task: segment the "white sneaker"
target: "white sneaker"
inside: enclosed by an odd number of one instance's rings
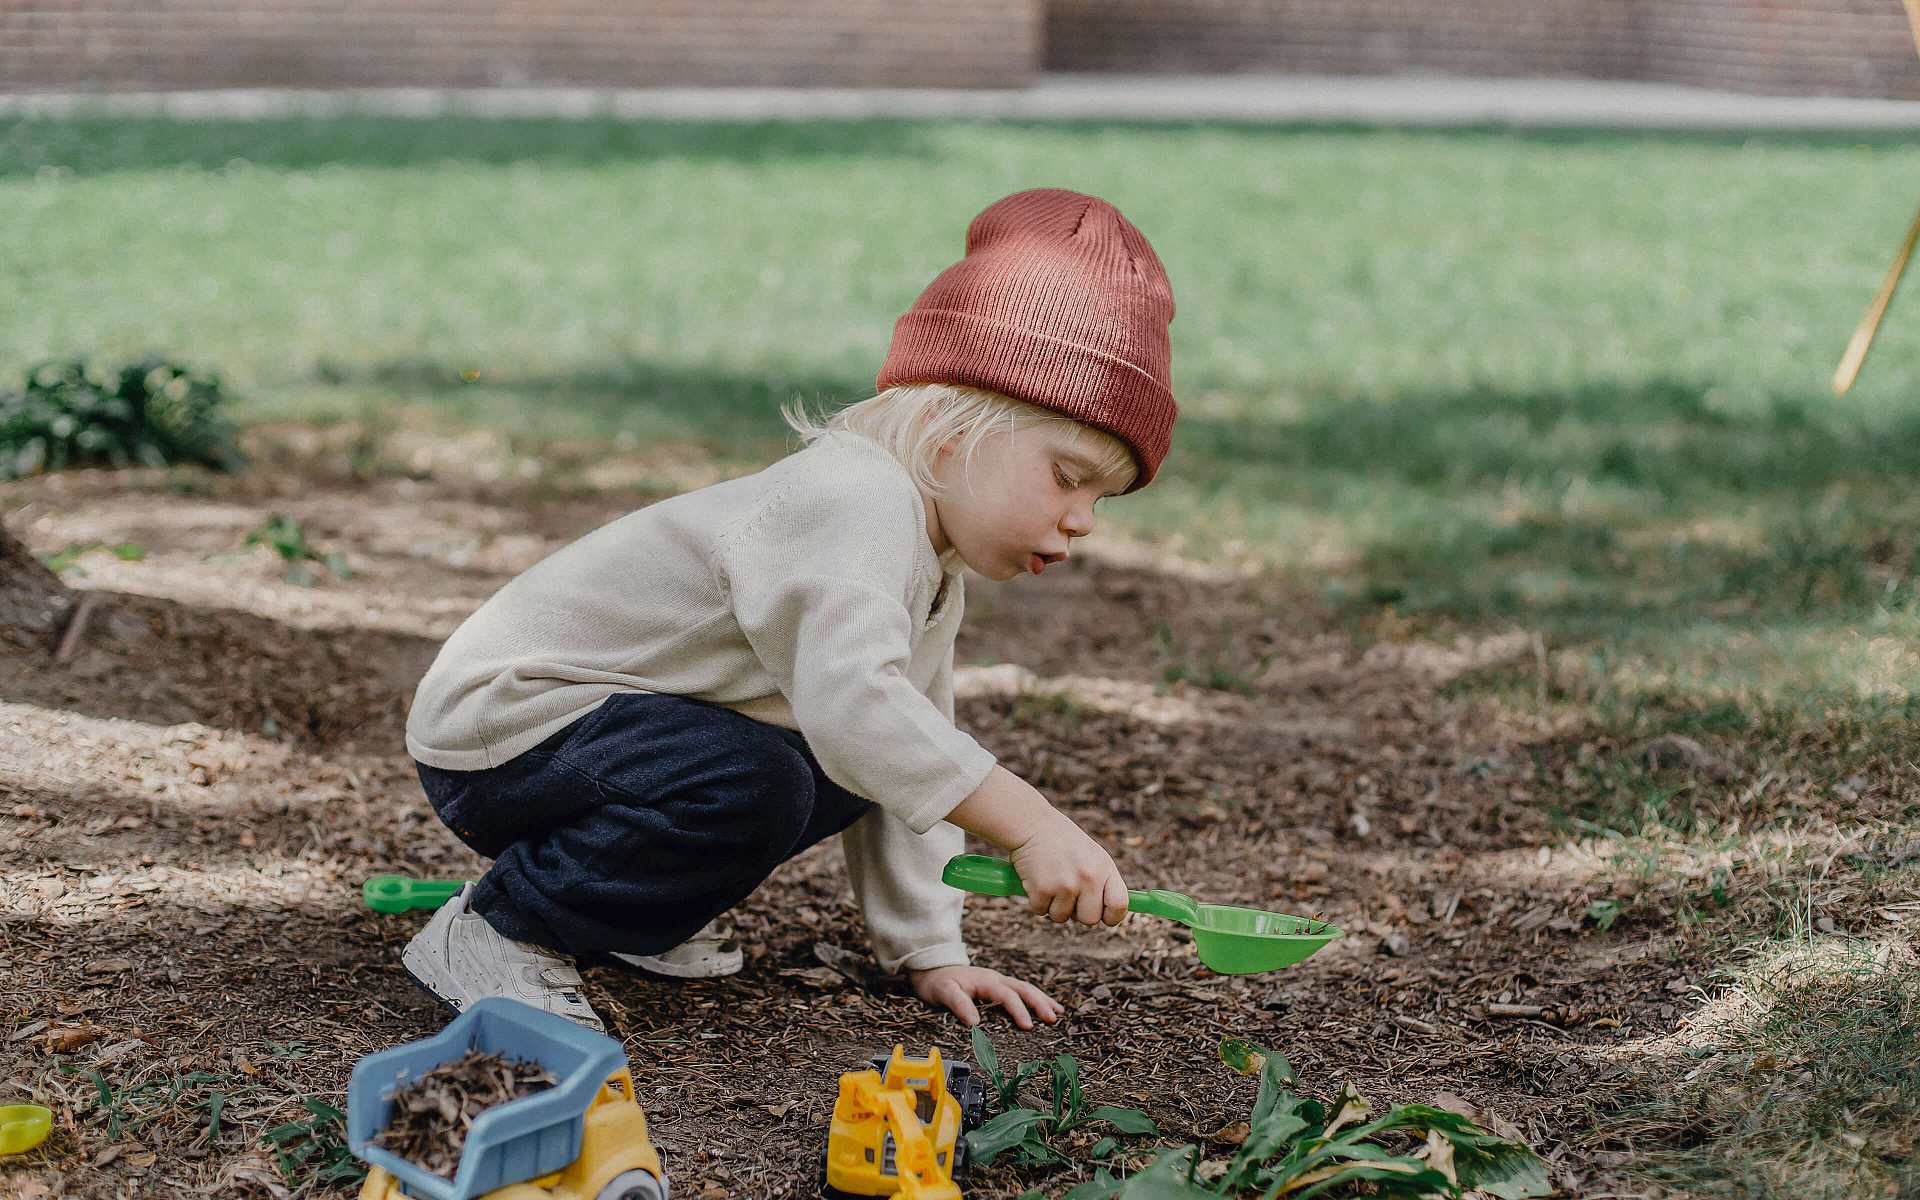
[[[743,969],[744,956],[735,938],[734,928],[717,918],[699,930],[686,941],[657,955],[632,955],[612,952],[611,956],[624,964],[653,974],[678,978],[712,978],[736,974]]]
[[[486,997],[503,996],[560,1015],[596,1032],[605,1032],[604,1024],[583,997],[583,979],[573,965],[543,947],[506,938],[491,927],[483,917],[466,909],[473,885],[469,882],[440,908],[403,951],[402,965],[422,989],[458,1013]]]

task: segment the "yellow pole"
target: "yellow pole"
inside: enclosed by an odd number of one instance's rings
[[[1844,395],[1853,384],[1876,335],[1879,326],[1920,234],[1920,215],[1918,213],[1906,239],[1890,267],[1879,290],[1849,342],[1833,378],[1832,385],[1835,395]],[[1902,0],[1917,48],[1920,49],[1920,0]]]
[[[1920,213],[1914,223],[1886,275],[1879,290],[1851,339],[1833,378],[1832,386],[1836,395],[1844,395],[1852,385],[1875,337],[1877,330],[1920,234]]]

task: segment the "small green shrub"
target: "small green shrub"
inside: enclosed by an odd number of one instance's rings
[[[81,362],[49,362],[31,369],[23,392],[0,392],[0,480],[87,465],[167,467],[171,465],[194,464],[234,471],[244,462],[234,443],[235,428],[220,412],[227,401],[215,377],[153,358],[115,368],[96,368]]]

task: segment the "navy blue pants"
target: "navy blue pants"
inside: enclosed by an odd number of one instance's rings
[[[495,860],[475,886],[470,906],[505,936],[569,953],[584,965],[605,964],[607,953],[652,954],[671,948],[749,895],[779,864],[856,821],[872,803],[828,780],[801,735],[704,702],[668,695],[619,693],[542,743],[497,768],[458,772],[415,764],[436,814],[472,849]]]

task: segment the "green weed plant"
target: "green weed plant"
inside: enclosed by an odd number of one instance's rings
[[[366,1176],[366,1169],[353,1154],[346,1141],[347,1115],[317,1097],[307,1096],[301,1101],[310,1115],[279,1125],[262,1135],[274,1148],[277,1169],[290,1186],[310,1184],[317,1188],[343,1188],[360,1183]]]
[[[1330,1107],[1292,1092],[1295,1074],[1283,1055],[1242,1039],[1228,1038],[1219,1047],[1221,1060],[1240,1073],[1259,1073],[1260,1082],[1245,1141],[1225,1164],[1205,1164],[1202,1145],[1193,1145],[1162,1152],[1148,1168],[1124,1180],[1082,1185],[1074,1200],[1205,1200],[1215,1196],[1307,1199],[1337,1189],[1412,1200],[1461,1196],[1475,1190],[1506,1200],[1551,1195],[1543,1162],[1523,1144],[1482,1131],[1461,1114],[1422,1105],[1399,1106],[1380,1117],[1350,1083],[1344,1084]],[[1412,1153],[1395,1152],[1381,1143],[1393,1135],[1425,1139]]]
[[[344,555],[337,552],[322,552],[310,544],[298,519],[275,512],[260,526],[249,533],[243,544],[248,547],[263,545],[273,550],[285,564],[283,577],[286,582],[299,586],[312,586],[319,581],[308,564],[316,562],[341,580],[355,577]]]
[[[1235,667],[1234,633],[1230,621],[1223,620],[1220,627],[1221,645],[1213,655],[1200,657],[1184,652],[1177,646],[1169,623],[1157,620],[1153,626],[1153,635],[1163,658],[1160,683],[1163,688],[1178,682],[1186,682],[1205,689],[1236,692],[1249,697],[1257,696],[1256,684],[1272,664],[1277,654],[1271,651],[1245,672]]]
[[[145,547],[139,543],[127,542],[110,544],[96,540],[82,543],[72,543],[52,553],[37,556],[42,564],[55,573],[66,573],[84,577],[86,573],[78,564],[78,560],[86,554],[101,550],[107,551],[122,561],[135,562],[144,560],[146,553]]]
[[[1138,1109],[1088,1103],[1080,1081],[1078,1060],[1064,1053],[1049,1061],[1022,1061],[1009,1070],[1003,1070],[998,1056],[984,1032],[976,1025],[971,1033],[975,1058],[985,1072],[1003,1111],[967,1135],[970,1160],[985,1166],[1007,1153],[1013,1162],[1027,1164],[1067,1163],[1072,1157],[1063,1139],[1084,1126],[1102,1122],[1125,1136],[1157,1133],[1156,1123]],[[1018,1091],[1029,1079],[1044,1075],[1049,1080],[1052,1102],[1050,1113],[1018,1104]],[[1112,1137],[1103,1137],[1087,1151],[1088,1159],[1109,1157],[1121,1144]]]
[[[273,1155],[288,1186],[337,1191],[359,1184],[366,1173],[345,1144],[345,1114],[271,1068],[250,1077],[223,1071],[200,1070],[170,1071],[153,1067],[118,1076],[95,1067],[60,1066],[54,1076],[71,1080],[82,1089],[70,1098],[80,1125],[96,1128],[109,1145],[144,1136],[153,1145],[185,1137],[216,1151],[235,1130],[228,1114],[238,1105],[298,1101],[308,1115],[279,1125],[259,1135]],[[315,1052],[302,1044],[265,1041],[266,1063],[311,1058]]]
[[[1407,1200],[1461,1197],[1474,1190],[1504,1200],[1523,1200],[1552,1194],[1544,1163],[1524,1144],[1483,1131],[1461,1114],[1422,1105],[1398,1106],[1381,1117],[1349,1082],[1330,1106],[1294,1094],[1295,1074],[1283,1055],[1243,1039],[1227,1038],[1218,1045],[1221,1060],[1240,1074],[1259,1074],[1259,1087],[1243,1144],[1228,1161],[1206,1161],[1200,1144],[1160,1150],[1146,1168],[1123,1178],[1096,1164],[1093,1178],[1068,1190],[1060,1200],[1216,1200],[1220,1197],[1303,1200],[1338,1189]],[[1139,1110],[1089,1105],[1081,1091],[1077,1059],[1064,1054],[1049,1062],[1023,1062],[1005,1072],[985,1033],[975,1027],[972,1048],[1004,1111],[967,1136],[972,1161],[985,1166],[1007,1153],[1016,1164],[1065,1164],[1076,1159],[1061,1136],[1092,1122],[1105,1122],[1125,1136],[1156,1134],[1154,1121]],[[1052,1113],[1016,1104],[1022,1084],[1044,1073],[1051,1080]],[[1079,1156],[1087,1162],[1120,1161],[1121,1142],[1105,1136]],[[1396,1152],[1381,1144],[1397,1134],[1400,1140],[1425,1139],[1413,1153]]]

